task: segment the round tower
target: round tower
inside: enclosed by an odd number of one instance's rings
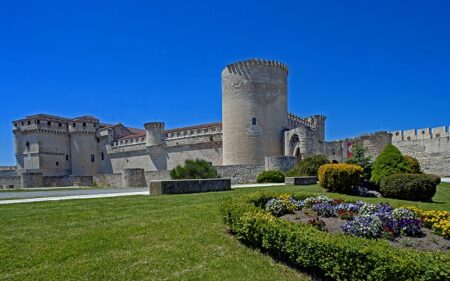
[[[165,128],[164,122],[148,122],[150,123],[145,123],[144,125],[146,132],[146,145],[149,146],[154,146],[162,144],[162,134]]]
[[[227,65],[222,72],[222,91],[223,165],[248,164],[263,164],[265,156],[272,156],[283,155],[283,133],[288,124],[287,111],[287,78],[288,70],[287,66],[279,62],[259,59],[252,59]]]

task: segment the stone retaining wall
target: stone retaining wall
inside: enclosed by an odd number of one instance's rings
[[[71,176],[44,176],[43,179],[43,186],[46,187],[56,187],[75,186],[92,186],[93,184],[93,177],[91,176],[73,176],[69,175]]]
[[[150,195],[175,194],[193,193],[214,191],[218,191],[231,190],[231,179],[224,179],[221,178],[217,179],[203,179],[181,180],[175,180],[153,181],[150,182]]]
[[[5,177],[0,177],[0,188],[6,189],[7,188],[18,188],[22,187],[21,178],[20,176],[7,176]]]
[[[288,185],[309,185],[316,184],[318,179],[314,176],[303,176],[301,177],[286,177],[285,180],[285,184]]]
[[[118,173],[114,173],[116,174],[97,174],[93,176],[93,182],[94,180],[96,186],[101,187],[116,187],[120,188],[122,185],[122,174]]]
[[[257,175],[265,170],[264,165],[229,165],[225,166],[217,166],[215,167],[222,178],[230,178],[232,184],[239,184],[256,183],[256,179]]]

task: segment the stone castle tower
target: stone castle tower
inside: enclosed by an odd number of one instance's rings
[[[223,143],[223,165],[246,164],[259,164],[264,163],[264,156],[270,156],[283,155],[283,131],[288,128],[287,95],[287,79],[288,71],[287,66],[279,62],[267,60],[251,59],[227,65],[222,72],[222,109]]]

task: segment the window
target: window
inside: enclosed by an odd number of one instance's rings
[[[51,121],[48,121],[47,124],[49,126],[51,126]]]
[[[26,142],[26,147],[29,148],[30,146],[29,142]]]
[[[102,151],[101,155],[101,159],[103,162],[104,158],[104,153]]]
[[[396,136],[399,136],[399,132],[396,132]]]
[[[62,123],[59,123],[58,126],[61,127],[62,127]]]
[[[76,123],[73,123],[72,126],[75,127],[76,127]]]
[[[407,139],[408,141],[411,140],[411,137],[408,136]]]
[[[59,166],[59,162],[57,160],[56,165],[57,166]]]
[[[66,154],[65,157],[66,161],[70,160],[69,159],[69,155]]]
[[[95,162],[95,155],[93,154],[91,154],[91,162]]]
[[[252,125],[254,125],[255,127],[256,123],[256,118],[252,118]]]
[[[24,124],[23,120],[21,123],[22,127]]]
[[[83,123],[83,127],[86,127],[86,123]]]
[[[31,125],[31,121],[27,121],[27,124],[30,125]]]
[[[435,137],[438,138],[440,137],[440,134],[436,134]]]
[[[36,123],[39,124],[40,124],[40,120],[37,120]]]

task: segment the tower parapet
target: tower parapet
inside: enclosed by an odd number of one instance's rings
[[[165,125],[164,122],[149,122],[144,124],[145,129],[146,133],[146,145],[148,146],[152,146],[161,145],[163,142],[163,133],[165,129]]]

